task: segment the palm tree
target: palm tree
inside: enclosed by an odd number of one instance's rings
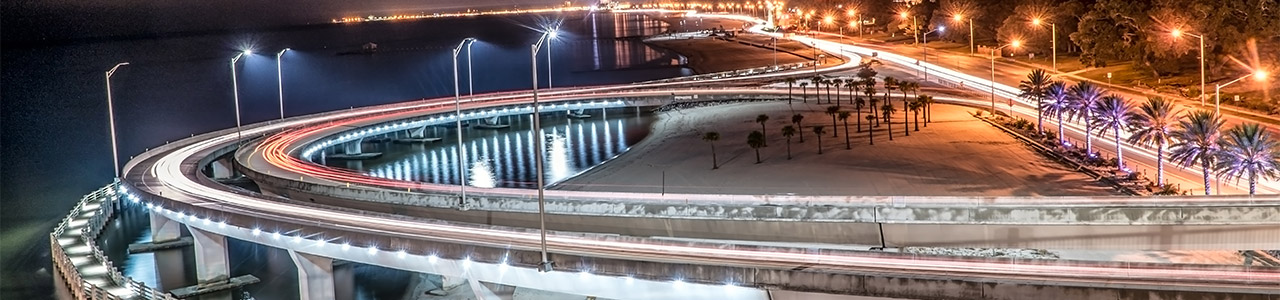
[[[892,104],[886,101],[886,103],[881,107],[881,111],[883,115],[884,121],[887,127],[888,136],[890,141],[894,140],[893,139],[891,124],[890,120],[891,116],[896,110]]]
[[[1127,102],[1122,96],[1114,94],[1104,97],[1095,109],[1093,123],[1098,130],[1100,136],[1104,136],[1107,130],[1113,131],[1114,138],[1117,154],[1117,163],[1116,167],[1121,170],[1125,170],[1120,131],[1122,128],[1131,127],[1133,122],[1137,117],[1132,105]]]
[[[875,90],[874,81],[872,81],[872,84],[865,86],[864,94],[868,95],[868,103],[869,113],[874,116],[876,115],[876,111],[878,100],[875,96]],[[872,118],[869,122],[869,127],[870,129],[872,126],[879,127],[878,118]]]
[[[844,85],[848,90],[851,102],[852,103],[856,97],[857,90],[856,88],[860,86],[858,82],[853,79],[847,79]]]
[[[750,147],[755,150],[755,153],[757,161],[756,163],[758,164],[762,162],[760,158],[759,152],[759,148],[764,147],[765,138],[763,133],[759,131],[752,131],[747,138],[747,142]]]
[[[932,113],[931,107],[935,102],[934,96],[931,96],[926,98],[922,99],[924,101],[925,111],[924,117],[925,121],[925,128],[931,121],[931,111]]]
[[[831,116],[833,124],[833,128],[837,127],[836,126],[836,116],[839,112],[841,108],[837,105],[835,106],[828,106],[826,109],[825,113]],[[837,131],[833,129],[833,137],[837,137]]]
[[[917,100],[910,103],[907,108],[913,113],[914,125],[914,131],[919,131],[919,116],[924,106],[924,102],[922,98],[928,98],[932,96],[924,95],[926,96],[917,96]]]
[[[815,87],[815,95],[817,99],[817,103],[821,103],[821,97],[822,91],[821,84],[823,84],[823,79],[819,76],[815,76],[810,79],[810,80],[813,84]]]
[[[861,78],[864,82],[869,80],[873,80],[877,73],[874,69],[869,66],[864,66],[858,70],[855,76]]]
[[[886,91],[885,97],[885,101],[887,104],[890,99],[892,92],[900,86],[896,78],[887,76],[883,80],[883,84]]]
[[[1239,124],[1227,130],[1221,143],[1221,149],[1215,169],[1228,179],[1246,177],[1249,183],[1249,196],[1255,195],[1257,182],[1260,176],[1268,180],[1276,180],[1280,167],[1280,142],[1273,138],[1269,132],[1256,123]]]
[[[794,114],[791,119],[792,123],[795,124],[796,128],[798,129],[802,129],[804,127],[800,124],[804,118],[804,116],[800,114]],[[799,143],[803,143],[804,142],[803,135],[803,131],[801,130],[799,132],[800,140],[799,138]]]
[[[762,128],[761,133],[765,132],[765,125],[769,118],[770,117],[765,114],[762,114],[758,115],[755,121],[760,124]],[[767,141],[763,140],[762,140],[764,144],[762,145],[767,148]]]
[[[861,97],[856,97],[853,102],[855,109],[855,113],[857,116],[861,116],[861,110],[866,104],[866,100]],[[861,118],[856,118],[856,126],[857,132],[861,132]]]
[[[874,139],[873,137],[874,133],[873,129],[869,127],[868,130],[869,141],[869,145],[874,145]],[[869,114],[864,117],[868,120],[869,124],[876,118],[873,114]]]
[[[1170,150],[1170,159],[1181,166],[1190,166],[1197,163],[1201,165],[1206,196],[1211,193],[1209,171],[1220,149],[1220,142],[1224,122],[1219,116],[1212,112],[1201,110],[1188,114],[1186,118],[1180,122],[1178,127],[1172,134],[1175,138]]]
[[[902,93],[903,109],[909,110],[910,108],[909,101],[906,95],[908,91],[911,87],[910,81],[899,81],[898,83],[899,89]],[[908,119],[909,115],[904,113],[904,126],[906,126],[910,123]],[[904,130],[906,136],[910,136],[910,130]]]
[[[787,140],[787,156],[790,161],[792,157],[790,149],[790,145],[791,137],[796,136],[797,132],[796,128],[790,125],[782,127],[782,134]]]
[[[788,78],[784,80],[787,83],[788,87],[788,104],[791,104],[793,99],[792,88],[793,84],[797,83],[795,78]]]
[[[1064,82],[1060,81],[1054,81],[1045,89],[1045,99],[1049,101],[1041,102],[1040,109],[1043,113],[1056,115],[1058,126],[1058,140],[1060,144],[1064,144],[1063,131],[1063,114],[1070,112],[1071,106],[1071,95],[1068,88]]]
[[[717,132],[711,131],[713,132],[707,132],[702,136],[702,140],[708,142],[711,146],[713,157],[713,170],[718,168],[718,163],[716,158],[716,154],[714,144],[714,142],[720,140],[720,134]]]
[[[846,135],[846,149],[851,149],[850,139],[850,135],[849,133],[847,120],[851,115],[851,113],[847,111],[841,111],[838,113],[838,117],[843,123]]]
[[[835,83],[834,79],[823,79],[823,83],[826,85],[826,89],[825,89],[827,97],[827,101],[830,105],[833,101],[831,93],[831,88],[834,83]]]
[[[1032,99],[1036,101],[1037,113],[1037,124],[1038,132],[1042,134],[1043,130],[1042,121],[1043,121],[1042,102],[1045,96],[1047,88],[1051,82],[1050,76],[1042,69],[1034,69],[1027,77],[1027,79],[1021,81],[1018,87],[1020,91],[1019,97],[1026,99]]]
[[[1086,152],[1091,158],[1093,154],[1091,135],[1092,129],[1090,126],[1093,118],[1092,113],[1097,104],[1103,97],[1105,90],[1087,81],[1081,81],[1070,88],[1071,99],[1073,103],[1072,118],[1078,118],[1082,117],[1086,126]]]
[[[824,126],[820,125],[814,125],[812,131],[817,135],[818,139],[818,150],[819,150],[818,154],[823,154],[821,143],[821,136],[825,133],[824,128]]]
[[[801,87],[802,91],[802,101],[806,103],[807,103],[807,91],[806,87],[809,85],[809,82],[800,82],[797,84]]]
[[[1157,153],[1157,185],[1164,188],[1163,165],[1165,148],[1172,139],[1172,135],[1180,116],[1173,103],[1157,96],[1149,98],[1140,107],[1140,111],[1133,120],[1133,131],[1127,141],[1134,144],[1147,145],[1155,144]]]

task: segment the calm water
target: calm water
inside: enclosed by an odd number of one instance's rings
[[[569,119],[562,113],[546,113],[543,118],[542,131],[546,147],[545,170],[545,184],[551,185],[580,173],[620,154],[647,135],[652,115],[629,108],[618,108],[602,114],[600,110],[588,111],[593,117],[584,119]],[[535,152],[530,115],[498,118],[499,123],[512,125],[504,129],[463,128],[465,153],[468,185],[482,187],[536,188]],[[373,160],[356,161],[325,159],[325,165],[362,171],[371,176],[392,179],[447,184],[458,184],[458,148],[454,126],[437,126],[424,132],[425,136],[443,137],[443,141],[427,144],[365,143],[363,152],[380,152],[384,155]],[[339,153],[341,146],[336,146],[325,153]]]
[[[112,173],[103,72],[119,61],[131,62],[112,77],[122,162],[147,148],[198,133],[235,126],[229,60],[239,49],[252,48],[258,53],[244,58],[237,65],[243,123],[254,123],[279,117],[275,52],[286,47],[294,49],[284,54],[282,68],[285,114],[289,116],[453,94],[450,50],[466,36],[480,39],[473,48],[475,92],[526,89],[530,86],[528,47],[540,33],[532,29],[555,20],[564,20],[560,38],[552,43],[552,82],[554,86],[611,84],[655,79],[689,74],[678,55],[643,45],[637,36],[663,31],[664,24],[638,16],[566,14],[311,26],[279,30],[4,48],[1,88],[3,114],[3,158],[6,175],[0,190],[4,264],[3,298],[46,297],[50,296],[46,233],[81,195],[111,181]],[[122,265],[130,275],[150,268],[144,257],[122,257],[123,246],[146,235],[146,222],[121,220],[135,229],[108,238]],[[372,41],[380,46],[376,54],[346,54]],[[281,277],[275,269],[250,271],[264,280]],[[244,250],[251,257],[271,257],[272,250]],[[632,123],[608,123],[610,132]],[[591,160],[575,161],[569,166],[590,166]],[[271,266],[250,260],[247,266]],[[464,79],[460,88],[469,89]]]

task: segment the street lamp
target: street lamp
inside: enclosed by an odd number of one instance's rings
[[[547,52],[547,60],[548,64],[547,69],[547,73],[548,89],[552,88],[552,60],[552,50],[551,48],[552,44],[552,40],[556,39],[558,35],[558,26],[557,28],[549,29],[550,34],[549,38],[546,42]]]
[[[927,32],[922,35],[923,44],[922,46],[923,52],[923,56],[925,64],[923,65],[924,69],[924,80],[927,81],[928,79],[927,53],[927,35],[936,31],[937,32],[941,33],[945,31],[945,26],[939,26],[934,29]]]
[[[1266,79],[1268,75],[1264,70],[1258,70],[1251,74],[1246,75],[1233,80],[1224,84],[1217,84],[1215,90],[1215,114],[1220,114],[1220,89],[1235,83],[1246,78],[1250,77],[1254,77],[1255,81],[1262,81]]]
[[[541,241],[541,260],[539,267],[539,272],[551,272],[553,264],[548,258],[546,236],[544,186],[544,167],[545,151],[542,138],[540,123],[540,111],[538,98],[537,59],[537,54],[544,42],[550,44],[549,39],[555,39],[556,33],[553,29],[545,32],[536,43],[531,45],[531,70],[533,86],[532,94],[533,104],[533,126],[534,144],[537,148],[536,154],[535,165],[537,176],[538,201]]]
[[[994,117],[995,111],[995,97],[994,93],[995,89],[994,87],[995,83],[995,63],[994,59],[996,54],[995,52],[1007,47],[1019,48],[1021,41],[1015,40],[1010,43],[1003,45],[997,48],[992,48],[990,57],[991,61],[991,81],[989,85],[990,86],[991,104],[991,108],[990,112]]]
[[[974,34],[974,30],[972,20],[972,18],[968,18],[968,25],[970,33],[969,36],[970,37],[971,55],[975,54]],[[962,14],[957,14],[953,17],[953,21],[960,22],[964,19]]]
[[[452,50],[452,60],[455,90],[455,117],[457,136],[457,146],[456,150],[458,153],[459,161],[457,165],[457,170],[460,186],[459,209],[463,210],[467,209],[465,193],[466,189],[467,174],[464,166],[467,162],[466,155],[463,144],[463,139],[461,123],[462,117],[460,110],[460,98],[458,69],[457,62],[458,56],[464,46],[468,46],[476,40],[473,38],[466,38],[456,47]],[[468,52],[468,61],[471,55]]]
[[[1176,38],[1181,37],[1183,34],[1191,36],[1199,39],[1200,61],[1201,93],[1200,95],[1201,105],[1204,106],[1206,101],[1205,70],[1205,54],[1204,39],[1203,35],[1198,35],[1183,31],[1180,29],[1172,29],[1171,34]]]
[[[237,132],[237,144],[241,139],[241,118],[239,100],[237,77],[237,74],[235,66],[239,59],[246,55],[252,55],[252,51],[246,49],[239,53],[230,60],[230,66],[232,78],[235,113]]]
[[[282,61],[281,59],[283,54],[292,49],[288,48],[285,48],[276,53],[277,65],[278,90],[279,94],[279,106],[280,118],[283,119],[285,118],[283,107],[284,109],[282,77],[281,67]]]
[[[917,20],[916,16],[910,14],[904,11],[898,15],[905,20],[909,15],[913,22],[913,26],[911,30],[913,34],[914,41],[918,46],[920,42],[918,34],[918,29]]]
[[[117,71],[119,67],[130,64],[127,62],[121,62],[112,67],[111,69],[105,72],[107,100],[108,104],[109,122],[110,132],[111,138],[112,154],[114,173],[113,172],[114,178],[119,178],[121,174],[120,174],[118,154],[117,137],[114,119],[115,121],[111,83],[111,76]]]
[[[1052,33],[1051,32],[1052,43],[1051,41],[1052,49],[1052,65],[1055,72],[1057,71],[1056,64],[1056,24],[1051,22],[1050,22]],[[1036,26],[1040,26],[1043,21],[1039,18],[1034,18],[1031,23]]]

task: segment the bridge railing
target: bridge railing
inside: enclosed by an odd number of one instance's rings
[[[91,260],[85,264],[98,264],[105,269],[105,273],[111,284],[127,289],[135,298],[168,300],[176,299],[167,293],[147,286],[122,274],[96,243],[103,230],[114,215],[116,206],[121,194],[117,191],[118,185],[113,183],[84,196],[58,224],[50,234],[50,246],[54,269],[68,289],[74,299],[125,299],[120,296],[112,293],[104,287],[86,280],[63,246],[59,239],[71,227],[77,216],[84,214],[91,205],[97,204],[94,213],[80,229],[78,242],[89,248]]]

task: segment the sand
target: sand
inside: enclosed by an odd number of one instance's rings
[[[843,124],[837,137],[831,137],[831,118],[823,112],[827,105],[773,101],[719,105],[660,113],[648,137],[617,158],[557,185],[556,189],[571,190],[645,192],[751,194],[923,196],[1090,196],[1117,195],[1113,190],[1036,153],[1007,135],[970,116],[972,109],[940,104],[934,105],[933,123],[908,137],[903,135],[901,112],[893,118],[894,141],[889,141],[884,124],[875,130],[874,145],[868,145],[868,132],[851,133],[851,150],[846,150]],[[793,109],[804,116],[804,144],[794,137],[791,143],[793,159],[787,160],[787,140],[779,134],[782,127],[789,124]],[[768,147],[759,149],[762,163],[756,164],[755,154],[745,141],[748,133],[762,129],[755,119],[761,113],[771,117],[766,124]],[[699,138],[705,131],[718,131],[722,139],[714,143],[721,168],[712,170],[711,145]],[[826,126],[828,132],[822,139],[823,154],[818,154],[818,140],[810,129],[816,125]],[[849,131],[856,130],[852,117]]]

